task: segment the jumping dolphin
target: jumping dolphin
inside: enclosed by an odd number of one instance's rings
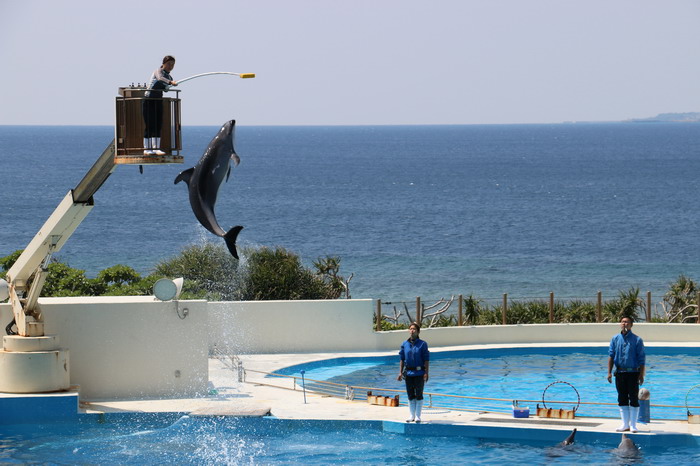
[[[214,212],[214,208],[221,185],[228,180],[231,170],[230,162],[232,159],[236,166],[241,162],[234,149],[233,142],[235,126],[235,120],[230,120],[223,125],[216,136],[212,139],[196,166],[181,172],[175,179],[174,184],[184,181],[188,186],[190,204],[197,219],[207,230],[216,235],[224,238],[228,249],[237,260],[236,239],[243,226],[234,226],[227,233],[219,226]]]
[[[574,428],[570,435],[564,440],[556,445],[558,447],[565,447],[565,446],[574,444],[575,440],[575,436],[578,429]]]

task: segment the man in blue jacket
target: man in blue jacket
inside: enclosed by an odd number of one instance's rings
[[[620,322],[621,332],[613,337],[609,346],[609,355],[607,380],[611,384],[613,364],[615,368],[615,383],[618,394],[618,403],[623,424],[616,431],[626,431],[637,432],[636,424],[639,413],[639,402],[638,398],[639,386],[644,383],[645,367],[645,350],[643,340],[632,332],[633,321],[631,317],[623,317]]]
[[[423,403],[423,390],[425,382],[429,380],[429,352],[427,343],[419,338],[420,328],[419,323],[413,322],[409,327],[409,338],[402,343],[399,353],[400,357],[400,371],[397,380],[400,381],[404,379],[405,381],[409,404],[410,417],[407,422],[421,423],[421,414]]]

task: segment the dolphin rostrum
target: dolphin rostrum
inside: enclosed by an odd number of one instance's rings
[[[630,451],[635,452],[639,451],[636,445],[631,438],[627,437],[627,435],[623,433],[622,435],[621,442],[618,446],[617,450],[621,452],[628,452]]]
[[[231,171],[230,160],[237,166],[241,160],[234,150],[233,142],[235,126],[235,120],[230,120],[223,125],[216,136],[212,139],[198,163],[193,167],[181,172],[175,179],[174,184],[184,181],[188,186],[190,204],[197,219],[207,230],[216,235],[224,238],[228,249],[237,260],[236,239],[243,226],[234,226],[227,233],[219,226],[214,212],[214,208],[221,185],[228,180]]]
[[[631,460],[636,460],[641,458],[641,453],[639,449],[632,439],[628,437],[623,432],[622,436],[621,441],[617,448],[613,452],[622,460],[627,463]]]

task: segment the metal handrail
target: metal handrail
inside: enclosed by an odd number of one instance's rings
[[[306,386],[306,390],[331,396],[342,397],[349,400],[348,396],[341,396],[343,393],[354,392],[358,390],[366,390],[374,392],[380,392],[403,393],[405,390],[342,384],[333,382],[305,378]],[[424,396],[428,396],[429,400],[428,407],[449,409],[457,411],[496,412],[485,409],[471,409],[458,407],[433,404],[432,398],[462,399],[488,401],[494,401],[507,403],[509,407],[513,403],[538,403],[542,400],[515,399],[508,399],[448,394],[431,392],[424,392]],[[264,384],[257,381],[252,383],[278,388],[296,390],[297,380],[302,378],[296,376],[256,370],[246,369],[246,372],[255,373],[275,377],[291,379],[294,385],[293,388],[289,388],[271,384]],[[617,406],[617,403],[594,402],[552,401],[547,401],[547,403],[572,405],[578,403],[582,405],[613,406]],[[650,404],[650,407],[663,408],[677,408],[681,409],[692,408],[700,409],[700,406],[695,406],[655,404]],[[344,389],[342,393],[338,388]]]

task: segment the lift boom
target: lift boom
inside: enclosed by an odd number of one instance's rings
[[[75,188],[67,194],[7,273],[6,278],[9,285],[10,300],[18,334],[22,336],[44,336],[43,320],[38,300],[45,281],[52,254],[58,252],[89,213],[94,206],[93,195],[103,184],[116,167],[114,162],[115,144],[113,140]]]

